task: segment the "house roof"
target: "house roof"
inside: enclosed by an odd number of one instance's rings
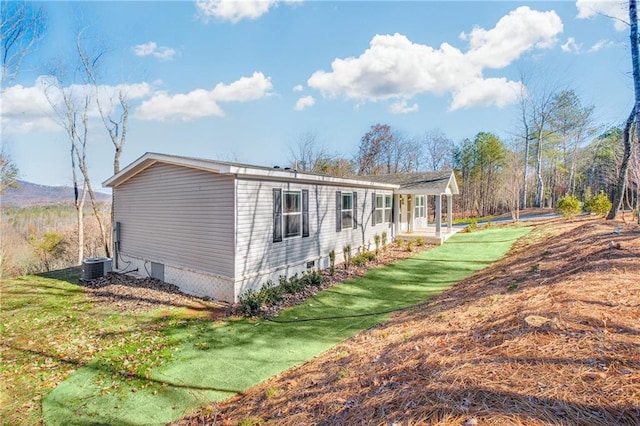
[[[249,176],[261,179],[292,181],[292,180],[333,185],[343,185],[390,189],[401,194],[426,194],[431,195],[458,194],[458,186],[452,171],[408,173],[355,177],[338,177],[306,172],[300,172],[287,168],[274,168],[221,161],[148,152],[127,166],[115,175],[103,182],[103,186],[110,187],[116,187],[155,164],[160,163],[177,165],[221,174]]]
[[[395,184],[400,186],[396,192],[402,194],[414,194],[418,195],[423,194],[433,195],[458,194],[459,192],[454,172],[450,171],[404,173],[368,176],[367,179],[378,182]]]
[[[345,178],[297,171],[286,168],[274,168],[213,160],[148,152],[127,166],[115,175],[103,182],[103,186],[110,187],[116,187],[155,164],[159,163],[176,165],[222,174],[247,176],[264,179],[290,181],[300,181],[333,185],[343,185],[369,187],[387,189],[398,189],[398,184],[377,181],[361,178]]]

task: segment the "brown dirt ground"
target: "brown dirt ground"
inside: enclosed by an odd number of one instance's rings
[[[540,224],[502,260],[479,272],[421,306],[394,316],[389,322],[361,333],[311,360],[222,403],[213,404],[177,422],[182,425],[218,424],[339,425],[475,425],[640,425],[640,226],[585,217],[571,221],[559,219]]]

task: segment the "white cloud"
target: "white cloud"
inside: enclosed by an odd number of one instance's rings
[[[461,37],[469,42],[469,48],[465,53],[445,42],[438,48],[411,42],[406,36],[397,33],[393,35],[377,35],[372,38],[369,48],[358,57],[337,58],[332,63],[330,73],[323,70],[314,72],[306,83],[328,97],[342,96],[359,101],[408,100],[421,93],[433,93],[439,95],[450,92],[453,96],[452,109],[464,108],[476,105],[490,105],[503,106],[517,99],[511,92],[521,87],[521,83],[500,78],[486,79],[482,75],[484,68],[505,68],[524,53],[533,49],[547,49],[553,47],[563,29],[562,21],[555,12],[538,12],[526,7],[520,7],[501,19],[493,29],[487,30],[476,27],[468,34],[463,33]]]
[[[298,99],[294,108],[295,110],[300,111],[312,106],[315,104],[315,99],[311,96],[306,96]]]
[[[250,77],[243,77],[228,85],[219,82],[212,90],[196,89],[188,93],[171,95],[165,92],[157,93],[148,100],[144,101],[136,111],[136,117],[145,120],[154,120],[159,121],[171,118],[177,118],[184,121],[188,121],[208,116],[221,117],[225,115],[218,102],[246,102],[258,99],[269,95],[273,86],[269,78],[257,71]]]
[[[582,45],[577,43],[573,37],[569,37],[566,43],[562,45],[561,46],[562,51],[566,53],[570,53],[577,54],[581,52],[581,49]]]
[[[249,19],[254,20],[267,13],[271,8],[276,6],[279,1],[273,0],[197,0],[196,6],[200,14],[206,19],[212,17],[222,20],[236,23],[244,19]]]
[[[176,53],[175,49],[163,46],[158,46],[156,42],[151,41],[146,43],[134,46],[132,49],[135,55],[143,57],[148,56],[152,56],[159,59],[164,60],[171,60]]]
[[[613,47],[617,45],[618,44],[610,40],[600,40],[594,44],[589,50],[589,52],[596,52],[601,50],[604,49]]]
[[[61,106],[63,97],[55,78],[51,76],[39,76],[31,87],[19,85],[7,87],[0,100],[3,130],[12,133],[26,133],[32,131],[52,131],[60,129],[55,120],[56,114],[50,103]],[[152,90],[151,85],[144,82],[133,84],[122,84],[113,86],[107,85],[98,85],[98,91],[102,105],[108,110],[112,100],[117,100],[118,93],[124,92],[129,100],[137,100],[148,96]],[[66,94],[77,101],[86,95],[95,100],[95,87],[88,85],[80,85],[74,84],[63,88]],[[89,116],[94,118],[100,116],[96,105],[93,101],[89,110]]]
[[[576,5],[578,12],[577,19],[589,19],[603,15],[607,17],[613,18],[614,27],[618,31],[625,31],[628,27],[628,22],[629,18],[627,6],[628,2],[620,0],[601,0],[597,1],[591,0],[577,0]]]
[[[295,92],[300,92],[304,90],[303,86],[299,84],[295,86],[294,85],[293,90]]]
[[[390,107],[390,111],[394,114],[404,114],[418,111],[419,107],[417,103],[412,104],[414,105],[409,106],[406,100],[403,99],[393,103]]]

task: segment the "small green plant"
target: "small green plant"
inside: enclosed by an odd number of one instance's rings
[[[557,210],[566,218],[571,218],[577,216],[581,211],[581,207],[580,202],[575,196],[567,195],[558,201]]]
[[[591,197],[586,197],[584,203],[584,210],[589,213],[595,213],[593,214],[604,216],[611,210],[612,206],[612,202],[608,198],[605,193],[601,191],[598,195]]]
[[[367,262],[368,260],[366,256],[362,253],[353,257],[351,262],[354,266],[359,267],[364,266]]]
[[[260,291],[256,291],[253,289],[248,289],[239,297],[239,301],[241,308],[243,314],[247,316],[255,316],[259,314],[261,309],[266,302],[266,292]]]
[[[238,423],[238,426],[256,426],[261,424],[263,420],[257,417],[250,417],[244,419]]]
[[[342,368],[338,373],[338,378],[341,379],[348,377],[352,374],[352,371],[348,368]]]
[[[276,285],[269,279],[262,287],[260,291],[264,293],[263,297],[265,298],[265,303],[270,304],[274,304],[280,302],[283,298],[284,289],[280,285]]]
[[[510,284],[507,288],[508,290],[512,291],[517,289],[519,285],[517,284],[519,283],[514,282]]]
[[[406,241],[406,249],[408,252],[412,252],[413,250],[413,244],[414,244],[413,240],[409,239],[407,240]]]
[[[344,265],[346,270],[350,266],[352,257],[351,250],[351,246],[346,244],[343,248]]]
[[[311,271],[305,273],[300,280],[304,286],[311,286],[320,287],[324,281],[324,279],[321,274],[317,271]]]
[[[265,397],[266,399],[270,399],[278,395],[280,393],[279,392],[278,388],[274,386],[271,386],[265,390]]]
[[[298,293],[303,289],[305,285],[303,281],[298,277],[297,273],[287,279],[284,275],[280,277],[280,287],[282,287],[285,293],[294,294]]]
[[[387,239],[388,235],[386,231],[383,231],[381,234],[381,242],[383,251],[386,251],[387,247]]]
[[[375,254],[379,253],[380,247],[381,239],[380,235],[376,233],[374,236],[375,250]]]
[[[335,273],[335,250],[332,249],[329,253],[330,267],[330,275],[332,275],[332,277]]]
[[[425,245],[425,241],[423,237],[417,237],[416,240],[416,245],[419,247],[421,247]]]
[[[471,218],[468,225],[465,227],[465,231],[469,233],[474,231],[477,230],[478,226],[477,219],[475,218]]]

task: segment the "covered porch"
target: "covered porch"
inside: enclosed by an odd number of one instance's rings
[[[411,190],[403,189],[399,190],[396,196],[398,208],[395,225],[397,231],[396,238],[403,240],[421,238],[427,243],[440,245],[463,228],[453,227],[452,218],[453,205],[451,187],[443,193],[434,193],[423,188],[419,189],[415,188]]]

